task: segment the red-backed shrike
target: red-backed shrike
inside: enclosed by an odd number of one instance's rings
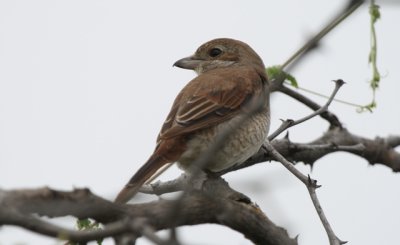
[[[194,55],[179,60],[173,65],[181,68],[194,70],[199,75],[189,82],[177,96],[159,134],[154,152],[147,161],[134,175],[118,195],[115,201],[119,203],[125,203],[136,194],[142,185],[162,167],[168,163],[177,162],[179,167],[185,170],[190,169],[190,165],[206,151],[211,144],[215,142],[216,136],[226,128],[231,126],[242,117],[249,116],[227,139],[215,155],[211,157],[205,168],[206,171],[217,172],[243,162],[257,152],[265,140],[268,132],[270,122],[269,115],[268,83],[264,65],[261,59],[253,49],[243,42],[231,39],[222,38],[209,41],[198,48]],[[262,108],[251,114],[247,113],[254,101],[262,101]]]

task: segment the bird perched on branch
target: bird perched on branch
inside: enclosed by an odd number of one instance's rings
[[[160,169],[167,164],[176,162],[181,169],[188,171],[193,169],[191,165],[216,141],[218,135],[228,128],[236,127],[226,138],[223,144],[202,168],[206,171],[213,172],[218,172],[243,162],[257,152],[265,140],[269,129],[269,101],[268,82],[263,61],[251,47],[240,41],[232,39],[222,38],[212,40],[200,46],[194,55],[179,60],[173,65],[181,68],[193,70],[199,75],[185,86],[177,96],[159,134],[154,152],[143,166],[137,171],[118,195],[115,202],[120,203],[125,203],[137,193],[142,185],[152,177]],[[240,125],[232,126],[239,121]]]

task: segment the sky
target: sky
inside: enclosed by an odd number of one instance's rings
[[[62,190],[70,190],[75,187],[88,187],[96,194],[111,200],[130,177],[152,153],[157,135],[175,97],[182,87],[196,75],[192,72],[171,66],[175,61],[192,54],[200,44],[215,38],[228,37],[242,40],[254,48],[268,66],[281,64],[342,7],[346,1],[290,0],[273,1],[205,0],[200,2],[179,0],[161,1],[94,1],[4,1],[0,2],[0,188],[6,189],[50,187]],[[396,212],[400,204],[400,175],[381,165],[370,166],[365,160],[347,153],[333,153],[317,161],[313,169],[302,164],[296,165],[299,170],[317,179],[322,186],[317,192],[328,219],[339,238],[354,244],[399,244],[400,213]],[[368,104],[372,98],[368,84],[371,74],[368,58],[370,43],[368,6],[364,5],[325,38],[320,48],[309,55],[292,73],[297,79],[300,86],[324,94],[330,94],[334,86],[331,80],[341,78],[346,82],[336,97],[357,104]],[[224,176],[232,187],[246,194],[261,207],[275,224],[286,228],[292,237],[299,235],[299,244],[327,244],[327,237],[313,207],[305,187],[278,163],[272,162],[251,167]],[[357,113],[354,107],[334,102],[330,108],[352,133],[370,138],[400,135],[400,112],[395,105],[399,103],[400,73],[398,60],[400,37],[396,31],[400,22],[400,5],[390,1],[382,1],[381,11],[382,17],[376,25],[378,38],[378,66],[383,77],[377,95],[377,107],[373,113]],[[177,229],[185,244],[226,244],[241,245],[252,244],[239,233],[218,225],[202,225]],[[271,131],[278,127],[281,119],[297,119],[309,114],[310,110],[282,94],[274,94],[271,99],[272,120]],[[0,245],[17,244],[63,244],[54,240],[12,227],[1,227],[0,232]],[[320,118],[315,118],[289,130],[291,139],[297,142],[310,142],[327,130],[328,124]],[[162,180],[172,179],[181,173],[175,168],[161,176]],[[57,219],[58,223],[73,228],[74,219]],[[306,94],[320,104],[324,104],[326,99]],[[137,244],[151,244],[143,238]]]

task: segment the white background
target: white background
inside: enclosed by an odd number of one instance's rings
[[[0,189],[51,187],[68,191],[75,187],[87,187],[97,194],[112,199],[134,172],[150,155],[155,145],[155,138],[175,96],[184,85],[196,75],[192,72],[171,67],[175,61],[193,53],[200,44],[216,37],[229,37],[245,41],[259,53],[267,66],[281,64],[313,33],[329,20],[347,1],[320,1],[316,0],[286,1],[205,1],[92,1],[0,1]],[[334,153],[317,161],[311,174],[323,186],[318,191],[323,207],[337,235],[351,244],[399,244],[400,212],[400,175],[383,166],[371,166],[364,160],[346,153]],[[293,73],[301,86],[329,95],[334,87],[330,80],[341,78],[347,82],[336,97],[353,103],[364,104],[370,102],[371,94],[367,82],[372,75],[367,60],[369,49],[369,22],[368,9],[366,4],[328,35],[319,49],[311,54]],[[277,163],[261,164],[225,176],[233,187],[249,195],[275,223],[287,229],[292,237],[299,235],[300,244],[327,244],[327,238],[303,185]],[[335,103],[330,108],[351,132],[371,138],[400,133],[399,94],[400,90],[399,43],[400,6],[392,1],[382,1],[382,19],[377,23],[378,45],[378,64],[383,77],[377,96],[378,108],[372,113],[358,114],[353,107]],[[251,244],[241,234],[218,225],[203,225],[178,229],[184,244]],[[296,119],[311,112],[284,95],[276,94],[272,98],[272,130],[278,126],[282,117]],[[0,231],[0,244],[61,244],[53,239],[38,236],[16,228],[2,227]],[[309,142],[326,131],[328,124],[319,117],[289,130],[292,141]],[[176,169],[163,175],[161,179],[172,179],[180,173]],[[298,168],[305,173],[311,172],[309,166],[298,164]],[[64,225],[73,228],[73,219],[59,221]],[[326,99],[310,96],[322,105]],[[142,238],[140,244],[149,244]]]

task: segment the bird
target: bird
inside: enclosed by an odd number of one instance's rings
[[[116,203],[125,203],[131,199],[147,181],[166,165],[175,163],[185,171],[190,171],[193,163],[201,156],[216,139],[219,134],[233,125],[244,117],[248,117],[229,135],[221,146],[204,167],[204,172],[215,173],[244,162],[259,150],[267,136],[270,124],[269,85],[264,64],[259,55],[247,44],[238,40],[227,38],[217,38],[202,44],[193,55],[178,60],[172,66],[195,71],[198,75],[186,85],[177,96],[157,138],[155,150],[149,158],[138,170],[118,194],[115,200]],[[249,113],[256,102],[260,104],[260,108],[253,113]]]

